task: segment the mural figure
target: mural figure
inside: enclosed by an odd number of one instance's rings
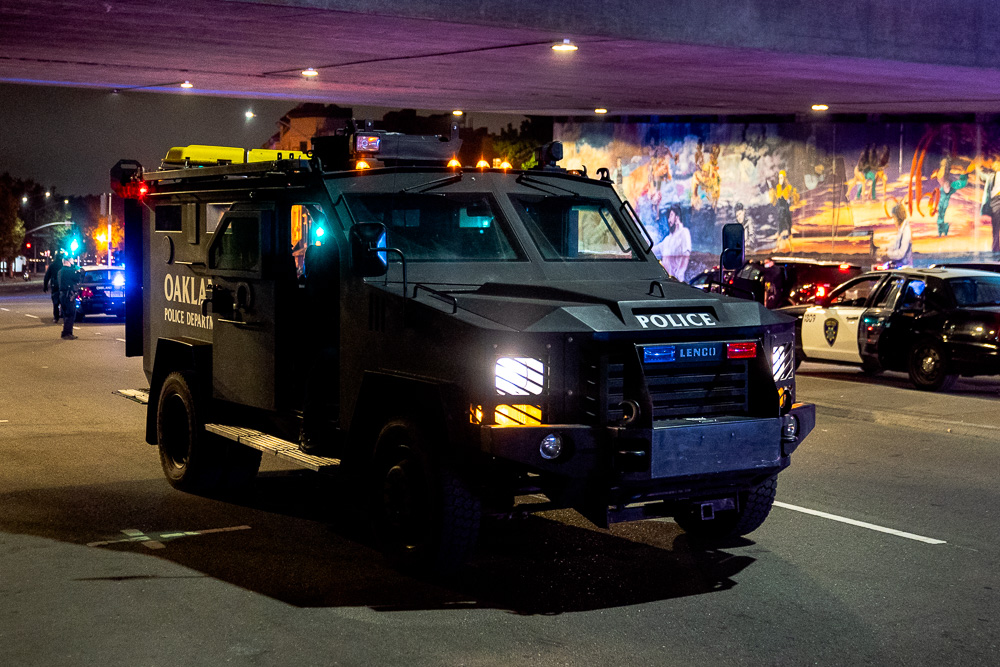
[[[778,181],[769,190],[770,201],[777,209],[778,238],[780,245],[779,250],[793,252],[792,237],[793,232],[792,225],[791,206],[798,204],[800,199],[798,191],[787,180],[786,172],[782,169],[778,174]]]
[[[952,157],[948,155],[941,160],[939,169],[936,173],[939,184],[939,197],[937,205],[937,229],[939,237],[947,236],[950,226],[945,220],[945,216],[951,197],[954,193],[968,185],[969,173],[964,172],[955,177],[951,172],[952,162]]]
[[[906,208],[902,203],[895,205],[892,212],[897,228],[897,232],[894,240],[887,250],[888,268],[899,268],[905,266],[912,266],[913,261],[912,250],[912,236]]]
[[[679,207],[675,205],[670,207],[667,218],[669,227],[669,234],[662,239],[659,243],[653,246],[652,251],[669,275],[683,282],[686,278],[686,274],[692,248],[690,232],[683,224],[680,217],[681,211]]]
[[[996,155],[990,164],[992,168],[981,167],[979,171],[980,178],[984,181],[984,186],[981,203],[981,214],[990,216],[992,231],[992,253],[1000,255],[1000,179],[997,174],[1000,170],[1000,155]]]
[[[754,218],[747,213],[742,203],[737,202],[734,207],[734,215],[737,223],[741,224],[744,229],[745,248],[749,252],[755,251],[757,247],[757,239],[754,227]]]
[[[650,148],[649,182],[654,189],[659,191],[662,183],[672,181],[672,173],[670,167],[670,158],[676,166],[679,157],[673,153],[667,145],[659,145]]]
[[[719,199],[721,188],[721,179],[718,161],[721,148],[718,144],[712,146],[708,160],[704,160],[703,144],[699,141],[694,158],[696,167],[692,177],[691,190],[692,205],[696,210],[700,208],[703,200],[707,201],[712,208],[716,208]]]
[[[867,192],[871,201],[877,200],[877,187],[880,182],[883,188],[883,198],[886,194],[887,180],[885,169],[889,161],[889,146],[883,146],[881,152],[876,152],[874,145],[868,145],[861,153],[854,169],[854,178],[849,189],[849,195],[854,194],[853,198],[860,201]]]

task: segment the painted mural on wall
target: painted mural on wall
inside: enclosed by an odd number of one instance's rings
[[[948,259],[1000,260],[1000,179],[993,176],[1000,168],[1000,128],[994,125],[895,123],[704,124],[684,123],[656,124],[568,123],[555,126],[555,138],[564,142],[564,167],[609,168],[621,195],[632,203],[655,244],[654,250],[670,274],[685,280],[718,262],[722,225],[735,221],[744,225],[748,254],[819,257],[863,264],[924,265]]]

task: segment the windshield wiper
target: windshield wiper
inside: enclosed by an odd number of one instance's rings
[[[400,194],[409,192],[421,188],[425,188],[419,192],[422,193],[428,190],[454,183],[461,181],[463,177],[463,173],[459,172],[458,173],[439,179],[419,184],[405,188],[399,191]]]

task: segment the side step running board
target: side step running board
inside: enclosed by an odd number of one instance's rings
[[[206,424],[205,429],[210,432],[269,454],[285,459],[298,465],[319,472],[329,472],[338,468],[341,463],[340,459],[323,457],[305,454],[299,450],[297,444],[253,429],[217,424]]]

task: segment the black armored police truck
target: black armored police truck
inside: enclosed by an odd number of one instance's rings
[[[262,451],[335,476],[356,490],[386,551],[408,562],[437,566],[461,563],[475,543],[482,517],[527,509],[574,508],[596,525],[669,516],[694,537],[712,539],[748,534],[763,523],[775,498],[776,476],[814,424],[814,406],[795,402],[794,321],[752,302],[704,292],[669,278],[651,252],[652,241],[603,168],[596,179],[558,167],[563,146],[555,141],[537,150],[537,167],[523,170],[459,166],[457,129],[448,136],[407,136],[353,122],[341,135],[315,138],[308,154],[192,145],[171,149],[160,170],[146,173],[136,161],[122,160],[112,171],[113,186],[123,201],[126,239],[126,355],[142,355],[149,386],[145,441],[158,446],[165,476],[178,489],[213,495],[247,483],[258,473]],[[742,235],[728,229],[730,256],[742,262]]]

